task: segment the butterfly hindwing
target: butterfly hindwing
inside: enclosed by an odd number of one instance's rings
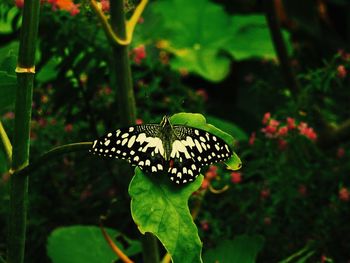
[[[95,154],[112,158],[124,159],[134,165],[138,166],[143,170],[147,172],[155,172],[164,170],[163,161],[164,149],[161,141],[158,136],[159,134],[159,125],[147,124],[149,125],[137,125],[111,132],[95,141],[94,140],[92,148],[90,151]]]

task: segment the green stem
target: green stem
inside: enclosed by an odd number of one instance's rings
[[[300,89],[299,84],[295,76],[289,60],[286,45],[284,41],[278,19],[276,15],[275,4],[275,0],[264,0],[265,7],[266,17],[270,32],[273,42],[278,58],[281,68],[282,73],[287,86],[293,95],[296,95]]]
[[[151,262],[155,263],[160,262],[158,247],[158,242],[154,235],[148,232],[146,232],[144,236],[143,234],[142,240],[143,256],[143,262],[147,263],[151,263]]]
[[[6,262],[0,255],[0,263],[6,263]]]
[[[120,118],[122,126],[127,126],[135,123],[136,115],[136,111],[135,100],[132,81],[131,70],[127,45],[119,45],[115,43],[112,43],[112,49],[113,59],[111,62],[111,85],[117,89],[117,96],[116,101],[119,107]],[[125,39],[126,37],[126,26],[124,8],[124,0],[115,0],[110,2],[111,26],[113,30],[120,38]],[[142,236],[143,256],[143,263],[155,263],[159,262],[158,242],[155,236],[150,233]]]
[[[68,153],[80,151],[87,151],[90,147],[91,149],[92,142],[78,142],[80,143],[76,143],[68,144],[56,147],[52,149],[45,153],[36,160],[34,161],[29,165],[22,169],[15,174],[18,176],[27,176],[33,171],[37,170],[37,168],[41,167],[49,161],[49,160],[54,159],[63,154]]]
[[[34,74],[29,72],[21,73],[22,69],[33,68],[34,64],[37,32],[38,30],[40,0],[29,0],[24,2],[22,25],[20,39],[18,62],[18,71],[17,78],[18,84],[16,94],[15,117],[15,121],[13,145],[12,170],[15,171],[25,166],[29,163],[30,129],[32,97]],[[28,177],[16,176],[10,176],[10,206],[8,226],[8,235],[7,258],[8,263],[22,263],[24,259],[26,230],[27,210],[28,188]]]
[[[136,115],[136,110],[134,93],[131,72],[128,50],[128,45],[118,45],[115,41],[112,45],[112,50],[111,71],[110,75],[112,87],[115,87],[117,91],[116,97],[116,102],[119,108],[120,118],[122,126],[127,126],[135,123]],[[110,2],[111,26],[113,30],[120,38],[125,39],[126,35],[126,31],[125,26],[126,26],[123,0],[115,0]]]

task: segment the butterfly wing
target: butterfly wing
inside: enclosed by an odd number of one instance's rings
[[[146,125],[137,125],[111,132],[94,141],[90,151],[91,153],[112,158],[125,159],[133,165],[139,166],[143,171],[150,172],[156,172],[164,170],[163,162],[164,164],[164,150],[161,139],[159,138],[160,126],[155,124],[148,124]]]
[[[226,142],[220,138],[206,131],[200,129],[179,125],[174,125],[173,128],[175,139],[172,144],[172,150],[170,156],[170,164],[168,170],[171,180],[177,183],[185,183],[193,181],[200,173],[201,167],[214,163],[227,160],[233,155],[232,151]]]

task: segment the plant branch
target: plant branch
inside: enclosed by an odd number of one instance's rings
[[[120,45],[128,45],[131,43],[135,27],[145,7],[148,2],[148,0],[142,0],[136,8],[132,16],[129,21],[126,22],[126,35],[124,36],[120,36],[115,32],[110,24],[109,25],[108,19],[101,9],[100,8],[98,4],[95,0],[90,0],[91,7],[98,17],[106,34],[109,39],[116,43]]]
[[[11,166],[12,158],[12,147],[11,143],[3,126],[1,120],[0,122],[0,133],[1,141],[2,141],[6,156],[9,166]]]
[[[288,56],[286,45],[284,41],[278,19],[276,15],[275,4],[275,0],[264,0],[264,8],[265,6],[266,17],[274,47],[276,51],[283,75],[287,86],[291,92],[295,96],[300,89],[299,84],[295,76],[290,63]]]
[[[122,262],[127,263],[134,263],[128,256],[124,254],[124,252],[120,249],[118,247],[113,241],[107,233],[104,228],[101,222],[100,224],[100,228],[104,237],[108,244],[116,255],[117,255]]]
[[[68,144],[56,147],[52,149],[45,153],[36,160],[34,161],[29,165],[19,170],[14,172],[14,175],[21,176],[27,176],[33,171],[40,167],[48,161],[57,157],[63,154],[68,153],[80,151],[86,151],[91,147],[92,143],[93,142],[78,142],[80,143],[76,143]]]

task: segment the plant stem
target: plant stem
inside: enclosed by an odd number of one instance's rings
[[[9,167],[11,166],[12,158],[12,147],[11,143],[3,126],[1,120],[0,123],[0,136],[5,152],[7,160]]]
[[[264,4],[266,15],[266,17],[270,32],[273,42],[278,58],[285,81],[287,86],[293,95],[296,95],[300,89],[298,82],[293,72],[288,56],[286,45],[284,41],[278,19],[276,15],[275,4],[275,0],[264,0]]]
[[[22,70],[30,69],[34,67],[37,31],[38,31],[40,0],[29,0],[24,2],[22,26],[21,30],[18,61],[18,71],[17,78],[18,84],[16,94],[15,119],[12,164],[12,170],[15,171],[29,164],[30,128],[34,74],[28,70],[26,73]],[[18,176],[14,175],[10,177],[10,206],[8,226],[8,235],[7,258],[7,263],[22,263],[24,259],[25,243],[28,194],[28,177]]]
[[[148,232],[147,232],[143,235],[142,239],[143,257],[143,262],[146,263],[155,263],[160,262],[158,247],[158,242],[155,236],[152,234]]]
[[[117,92],[117,96],[116,100],[119,110],[121,123],[124,127],[135,123],[136,115],[136,110],[134,93],[131,72],[128,50],[128,45],[118,45],[115,41],[112,45],[112,56],[110,77],[112,86],[116,88]],[[126,37],[126,26],[123,0],[115,0],[110,2],[111,26],[113,30],[120,38],[125,39]]]
[[[112,53],[113,55],[111,63],[111,72],[110,77],[112,86],[116,87],[117,93],[116,101],[119,107],[120,118],[122,126],[128,126],[135,123],[136,115],[136,108],[132,80],[128,49],[128,45],[119,45],[112,41]],[[111,26],[116,35],[122,39],[126,39],[126,26],[124,8],[124,0],[115,0],[110,2]],[[142,236],[143,258],[143,263],[155,263],[159,262],[158,242],[155,236],[150,233],[147,233]]]
[[[45,153],[36,160],[29,165],[22,169],[16,173],[16,176],[27,176],[33,171],[42,166],[46,163],[51,159],[57,158],[60,155],[67,153],[75,152],[80,151],[86,151],[91,147],[92,143],[93,142],[78,142],[80,143],[76,143],[68,144],[56,147],[52,149]]]

